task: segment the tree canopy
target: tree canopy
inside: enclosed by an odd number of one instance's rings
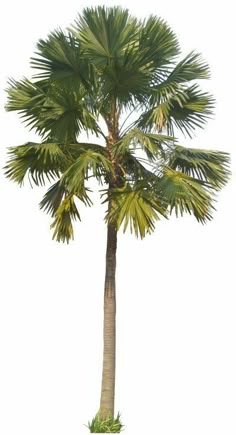
[[[137,236],[143,237],[154,230],[156,221],[175,212],[177,216],[189,213],[202,223],[212,218],[216,193],[226,184],[229,176],[229,155],[224,152],[184,147],[177,140],[178,131],[191,140],[197,128],[203,128],[214,112],[214,97],[200,89],[199,81],[210,77],[209,67],[198,53],[192,52],[183,58],[176,36],[165,21],[154,16],[139,20],[120,7],[98,7],[84,9],[72,26],[66,31],[59,29],[53,32],[44,40],[39,40],[31,65],[35,72],[32,79],[10,80],[6,110],[17,111],[25,124],[39,135],[40,143],[28,143],[9,149],[9,159],[5,168],[7,177],[21,185],[27,175],[33,185],[44,185],[47,180],[54,182],[42,199],[40,207],[52,216],[53,237],[59,241],[68,242],[73,236],[73,220],[80,219],[79,202],[91,207],[89,181],[92,176],[100,182],[102,201],[109,203],[105,219],[120,228],[129,229]],[[86,143],[79,141],[83,132],[103,140],[104,146],[97,144],[96,140]]]

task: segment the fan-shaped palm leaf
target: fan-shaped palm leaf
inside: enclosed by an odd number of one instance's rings
[[[88,150],[83,152],[80,156],[64,173],[61,180],[61,184],[66,187],[66,188],[70,193],[74,193],[79,192],[81,188],[84,184],[85,179],[89,177],[89,172],[91,169],[92,176],[96,178],[101,181],[105,177],[115,172],[111,161],[102,153],[97,152],[90,150]]]
[[[6,110],[11,111],[19,111],[23,120],[33,129],[34,128],[44,139],[65,142],[75,142],[78,134],[83,130],[97,133],[101,131],[96,121],[96,116],[88,109],[91,104],[90,98],[82,87],[78,84],[77,88],[68,89],[67,86],[61,85],[45,80],[40,81],[33,83],[26,79],[18,82],[13,80],[10,83],[8,102],[6,106]]]
[[[45,143],[41,144],[31,143],[27,143],[27,144],[15,147],[11,147],[9,150],[10,158],[7,165],[5,167],[5,173],[7,177],[21,185],[27,173],[32,180],[37,185],[41,185],[45,184],[46,179],[50,181],[58,177],[61,172],[67,167],[68,161],[66,156],[59,145],[54,143]]]
[[[207,185],[202,181],[189,176],[181,172],[166,168],[163,175],[156,183],[157,192],[166,200],[170,207],[170,214],[174,209],[177,217],[186,213],[193,214],[198,221],[204,223],[208,220],[212,219],[212,212],[214,208],[212,203],[214,199],[214,195],[208,189],[209,185]]]
[[[175,34],[164,20],[152,15],[149,18],[143,21],[140,30],[138,49],[143,59],[145,65],[149,64],[149,68],[154,74],[152,77],[153,80],[158,81],[162,80],[168,74],[170,65],[179,53],[179,44]]]
[[[134,97],[140,101],[143,101],[144,94],[148,92],[151,84],[156,80],[163,76],[164,65],[169,64],[170,58],[176,55],[178,51],[178,45],[176,37],[165,22],[155,17],[151,17],[142,23],[129,15],[128,11],[118,7],[112,8],[99,7],[85,10],[82,17],[81,15],[72,29],[73,34],[81,43],[83,51],[93,63],[98,70],[102,87],[103,95],[112,94],[120,101],[127,104]]]
[[[173,137],[159,134],[146,133],[139,129],[136,128],[131,130],[126,134],[117,142],[113,146],[115,156],[122,156],[128,149],[135,150],[139,145],[146,154],[150,161],[154,160],[163,156],[164,148],[163,150],[163,145],[169,144],[173,144],[175,140]]]
[[[192,51],[181,61],[178,63],[168,76],[166,80],[159,85],[154,88],[156,93],[159,94],[165,89],[169,89],[169,91],[174,92],[176,91],[175,85],[180,84],[185,84],[183,83],[203,79],[207,79],[210,77],[210,73],[208,64],[204,61],[199,53]]]
[[[103,6],[99,6],[95,8],[85,8],[73,27],[72,30],[74,34],[78,39],[81,42],[83,50],[95,61],[95,65],[105,67],[113,58],[119,58],[126,50],[128,46],[133,44],[137,37],[139,29],[137,19],[131,16],[130,15],[127,9],[122,9],[121,7],[107,8]]]
[[[204,180],[208,183],[214,188],[219,189],[223,187],[227,182],[229,175],[229,155],[223,152],[200,149],[188,148],[178,145],[173,148],[173,149],[170,155],[169,167],[179,170],[188,175],[197,177],[202,180]]]
[[[161,202],[156,195],[147,188],[147,183],[138,182],[133,187],[128,183],[122,188],[113,189],[108,196],[108,200],[111,200],[111,206],[106,215],[106,221],[117,224],[117,229],[119,229],[123,222],[124,225],[124,233],[129,226],[131,233],[134,232],[137,237],[144,238],[147,233],[151,233],[155,228],[155,222],[160,219],[161,215],[166,217],[166,211]]]
[[[37,49],[36,56],[31,58],[31,66],[41,71],[40,73],[36,74],[36,78],[47,79],[63,82],[64,87],[66,83],[71,87],[77,82],[78,87],[78,82],[84,86],[88,90],[91,86],[88,80],[88,76],[91,79],[92,68],[91,67],[82,55],[79,41],[73,37],[71,33],[65,34],[63,31],[59,30],[51,33],[46,40],[40,39],[37,45]]]
[[[10,157],[6,166],[4,167],[6,176],[12,180],[22,185],[25,177],[28,172],[29,179],[37,185],[44,185],[46,180],[50,181],[57,178],[83,154],[89,151],[105,155],[105,148],[97,144],[85,143],[69,144],[63,145],[56,143],[29,143],[26,144],[9,148],[9,153]]]
[[[169,94],[164,97],[154,94],[154,99],[157,100],[154,106],[142,114],[136,123],[137,127],[150,131],[154,129],[160,132],[166,128],[167,134],[174,135],[174,127],[178,128],[182,133],[192,137],[192,132],[198,127],[202,128],[213,113],[214,99],[210,94],[200,91],[198,85],[194,85],[188,88],[177,90],[173,94]]]
[[[74,201],[74,197],[77,197],[83,204],[87,206],[91,206],[92,202],[89,197],[87,193],[89,189],[85,188],[85,187],[82,183],[79,191],[73,194],[69,194],[65,189],[63,184],[60,180],[50,187],[44,196],[39,207],[55,218],[51,226],[54,230],[53,238],[56,238],[57,241],[65,241],[68,243],[73,237],[73,220],[80,219],[79,213]]]

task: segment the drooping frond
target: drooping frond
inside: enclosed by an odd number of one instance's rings
[[[68,243],[73,237],[73,221],[81,218],[74,200],[75,197],[79,199],[83,204],[87,206],[91,206],[92,202],[87,193],[88,189],[82,183],[80,186],[80,190],[73,194],[69,194],[66,190],[64,184],[59,180],[49,188],[45,195],[40,203],[40,209],[42,209],[52,216],[54,219],[53,223],[51,224],[51,228],[54,228],[53,238],[59,241],[65,241]]]
[[[68,242],[74,238],[73,221],[80,219],[80,215],[77,208],[75,204],[73,195],[67,195],[63,200],[60,205],[55,214],[55,218],[50,227],[54,229],[53,238],[60,242],[60,241],[69,243]]]
[[[158,192],[166,201],[169,205],[170,209],[170,213],[174,210],[177,216],[181,216],[185,213],[193,214],[197,220],[203,223],[212,219],[212,212],[214,209],[213,204],[214,198],[214,194],[210,192],[207,185],[201,180],[196,179],[184,173],[168,168],[166,168],[162,177],[156,182],[156,188]]]
[[[10,157],[6,166],[5,167],[5,175],[12,180],[22,185],[24,178],[28,172],[29,177],[37,186],[44,185],[46,180],[51,181],[58,177],[68,164],[67,158],[58,144],[52,143],[45,143],[41,144],[31,143],[27,143],[27,144],[10,148],[9,151]]]
[[[45,195],[40,203],[40,209],[42,209],[52,216],[55,216],[55,214],[60,206],[63,199],[66,195],[66,191],[64,186],[61,182],[61,180],[59,180],[49,188]],[[87,193],[88,189],[82,184],[81,183],[80,190],[73,194],[83,203],[83,204],[87,206],[91,206],[92,202]]]
[[[110,193],[110,199],[112,199],[112,205],[106,216],[106,221],[111,222],[116,224],[118,229],[124,224],[124,233],[129,226],[130,231],[135,233],[136,237],[144,238],[146,234],[150,234],[155,228],[155,222],[160,219],[161,215],[166,217],[166,212],[164,208],[156,195],[147,188],[147,184],[139,182],[133,188],[128,182],[124,188],[113,189]]]
[[[59,180],[50,187],[44,196],[39,205],[41,210],[42,209],[52,216],[55,216],[55,214],[59,207],[62,201],[65,191],[64,187],[60,184],[60,180]]]
[[[105,148],[97,144],[85,143],[70,144],[62,145],[58,143],[32,143],[30,142],[26,144],[9,148],[9,159],[6,166],[4,167],[6,176],[12,180],[22,185],[25,177],[28,175],[30,180],[34,182],[37,186],[44,185],[47,180],[51,181],[58,177],[75,162],[83,154],[89,151],[105,155]]]
[[[170,155],[169,166],[190,176],[199,178],[200,180],[204,180],[216,189],[222,188],[227,182],[230,174],[229,167],[229,154],[224,152],[200,149],[188,148],[178,145],[176,145],[173,149]]]

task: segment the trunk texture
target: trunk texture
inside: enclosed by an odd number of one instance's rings
[[[105,288],[104,291],[104,337],[103,364],[102,383],[99,415],[103,419],[109,416],[114,417],[115,384],[115,361],[116,339],[116,297],[115,282],[116,260],[117,236],[117,230],[115,226],[109,223],[107,229],[107,240],[106,263]]]

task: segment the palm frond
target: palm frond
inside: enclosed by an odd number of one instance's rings
[[[195,81],[201,79],[208,79],[210,76],[209,66],[203,60],[200,54],[193,52],[191,52],[181,61],[177,64],[167,76],[166,78],[156,85],[152,86],[150,90],[149,104],[152,105],[159,104],[162,102],[168,101],[170,98],[183,94],[181,99],[180,96],[180,101],[186,102],[186,96],[184,96],[184,91],[188,82]]]
[[[44,211],[52,216],[55,216],[55,214],[59,207],[62,201],[65,194],[65,190],[63,186],[60,184],[60,180],[59,180],[51,186],[46,193],[43,198],[39,205],[40,209],[43,209]]]
[[[193,177],[197,177],[201,180],[203,180],[210,184],[213,188],[218,189],[222,188],[227,182],[230,175],[229,165],[230,161],[229,154],[224,152],[192,148],[188,148],[178,145],[176,145],[172,150],[170,154],[169,166],[174,169]]]
[[[90,190],[81,183],[80,190],[71,194],[66,190],[63,182],[59,180],[49,188],[39,205],[45,212],[51,215],[54,219],[53,223],[51,224],[51,228],[54,228],[53,238],[60,242],[60,241],[69,243],[70,240],[73,239],[73,221],[77,219],[81,220],[77,207],[74,201],[75,197],[79,199],[83,204],[87,206],[91,206],[92,202],[87,193]]]
[[[214,99],[210,94],[200,91],[198,85],[193,85],[188,88],[176,91],[177,92],[165,98],[160,97],[154,106],[143,113],[137,121],[136,126],[147,131],[156,130],[159,132],[166,129],[168,135],[174,135],[174,129],[176,128],[186,135],[186,134],[191,138],[196,128],[203,128],[207,121],[212,116],[214,105]]]
[[[87,8],[83,9],[83,13],[79,16],[71,30],[80,42],[84,51],[95,63],[96,67],[105,67],[113,58],[119,58],[129,45],[133,43],[134,39],[138,33],[137,18],[131,17],[127,9],[123,9],[120,7],[111,7],[99,6],[94,8]]]
[[[149,234],[155,230],[155,222],[160,219],[161,215],[166,217],[166,212],[162,205],[158,200],[157,196],[147,188],[147,184],[139,182],[133,187],[128,183],[122,188],[113,189],[110,193],[109,199],[112,199],[112,206],[105,216],[106,221],[116,224],[118,229],[123,225],[124,233],[129,226],[130,232],[135,234],[138,237],[144,238],[146,234]]]
[[[40,144],[30,142],[24,145],[9,148],[10,157],[7,164],[4,168],[6,177],[7,177],[21,185],[22,185],[27,172],[29,177],[37,186],[44,185],[46,180],[51,181],[58,177],[68,164],[68,161],[59,144],[53,143],[44,143]]]
[[[93,63],[99,77],[100,89],[104,101],[104,96],[112,96],[124,104],[129,104],[134,96],[140,99],[143,93],[148,89],[150,78],[149,70],[143,65],[148,63],[138,49],[140,26],[136,18],[132,17],[127,10],[119,7],[110,8],[100,7],[94,8],[86,8],[79,17],[72,29],[74,36],[79,40],[85,56]]]
[[[179,44],[176,36],[167,23],[162,19],[153,15],[152,15],[143,21],[140,31],[138,48],[145,61],[146,65],[148,63],[153,72],[155,72],[153,78],[159,81],[163,79],[169,71],[170,66],[179,53]]]
[[[164,77],[169,69],[163,65],[169,65],[170,59],[176,55],[178,51],[178,45],[176,37],[165,21],[152,16],[148,20],[140,21],[130,15],[127,10],[117,7],[108,8],[100,6],[96,8],[86,8],[71,30],[80,43],[84,54],[95,66],[99,73],[102,91],[103,95],[112,95],[125,105],[130,104],[133,98],[137,101],[145,102],[145,97],[154,81]]]
[[[157,191],[166,201],[169,205],[170,213],[174,210],[177,217],[181,216],[185,213],[193,214],[198,221],[202,223],[212,219],[212,213],[214,209],[213,204],[214,198],[214,194],[209,192],[208,185],[201,180],[196,179],[178,171],[168,168],[166,168],[162,177],[157,181],[156,186]]]
[[[193,81],[201,79],[206,79],[210,78],[210,73],[208,64],[204,61],[199,53],[192,51],[181,61],[178,63],[169,75],[164,83],[159,86],[167,85],[173,83],[177,83],[182,84],[186,82]],[[158,85],[157,88],[158,90]]]
[[[70,240],[74,238],[73,221],[80,219],[80,215],[77,208],[75,204],[73,195],[66,195],[55,213],[55,218],[52,224],[51,223],[51,228],[54,229],[53,237],[56,241],[60,242],[60,241],[69,243]]]
[[[69,168],[72,164],[76,162],[81,155],[88,152],[100,154],[105,157],[105,148],[97,144],[89,143],[79,143],[62,145],[58,143],[34,143],[28,142],[26,144],[9,148],[9,158],[7,164],[4,168],[6,177],[7,177],[21,185],[22,185],[27,174],[30,181],[34,182],[37,186],[44,185],[46,181],[51,181],[58,177]]]
[[[37,45],[37,51],[34,57],[31,58],[31,66],[41,72],[35,74],[35,78],[48,79],[55,81],[61,81],[64,87],[66,82],[70,87],[79,82],[81,84],[87,89],[91,89],[91,85],[89,82],[92,77],[92,69],[81,53],[81,48],[78,40],[74,38],[70,32],[65,33],[60,29],[49,34],[48,38],[45,40],[40,39]]]
[[[74,87],[69,89],[65,85],[53,83],[47,80],[39,81],[34,83],[26,79],[19,81],[10,80],[8,92],[8,102],[6,106],[6,110],[19,112],[23,120],[31,129],[35,129],[46,141],[52,138],[56,141],[71,143],[75,142],[78,134],[83,130],[99,133],[100,129],[97,124],[96,120],[96,116],[90,109],[91,103],[90,98],[82,87],[78,85],[76,91]]]
[[[84,184],[85,179],[89,176],[89,171],[92,171],[92,176],[96,178],[100,181],[109,174],[114,173],[113,166],[110,160],[102,153],[91,150],[87,150],[81,154],[79,158],[65,171],[62,177],[61,182],[66,188],[70,193],[75,193],[79,191]]]
[[[171,143],[172,145],[175,140],[173,137],[165,135],[160,134],[156,134],[146,133],[138,128],[134,128],[122,137],[119,141],[115,143],[113,147],[115,156],[119,156],[123,154],[130,149],[135,150],[137,146],[140,146],[143,151],[145,152],[150,161],[159,157],[163,156],[164,150],[163,146]]]
[[[40,209],[42,209],[52,216],[54,216],[60,205],[64,197],[66,197],[67,193],[65,189],[64,183],[59,180],[50,187],[44,196],[40,204]],[[91,206],[92,202],[87,193],[90,190],[81,183],[80,190],[74,193],[74,194],[83,204],[87,206]]]

